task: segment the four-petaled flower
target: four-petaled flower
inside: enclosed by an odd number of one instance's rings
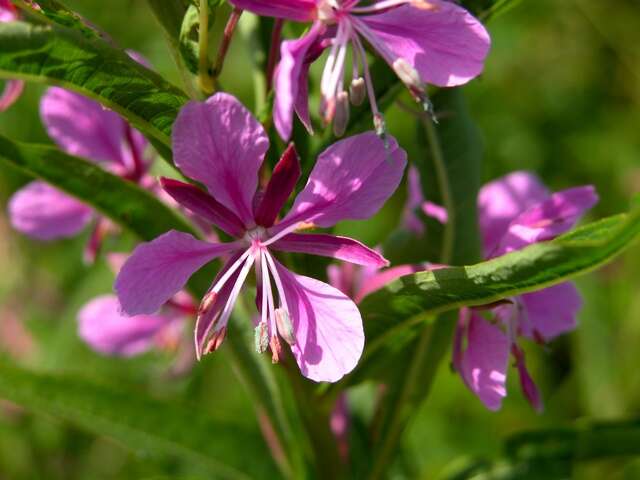
[[[0,93],[0,112],[4,111],[10,107],[20,96],[24,88],[24,82],[19,80],[8,80],[4,88]],[[18,13],[16,9],[9,0],[0,0],[0,23],[6,23],[16,21],[18,18]]]
[[[40,104],[40,113],[48,134],[64,152],[94,161],[113,173],[149,188],[153,186],[153,180],[147,173],[151,163],[144,156],[148,145],[142,134],[128,125],[119,115],[80,95],[57,87],[51,87],[45,93]],[[12,226],[21,233],[40,240],[51,240],[75,236],[96,216],[92,208],[43,181],[33,181],[12,195],[8,205],[8,212]],[[99,215],[85,252],[88,262],[93,260],[111,224]]]
[[[298,40],[284,41],[281,47],[281,58],[274,77],[275,92],[274,123],[281,137],[286,140],[291,136],[294,110],[307,129],[311,131],[308,104],[308,76],[310,64],[318,58],[326,48],[331,47],[321,79],[321,115],[327,123],[333,121],[336,136],[344,132],[348,119],[350,97],[352,103],[358,105],[368,96],[377,130],[384,131],[383,120],[376,103],[371,76],[367,63],[363,39],[388,63],[416,97],[425,101],[425,83],[446,87],[464,84],[481,73],[490,45],[490,37],[482,24],[464,9],[447,0],[380,0],[362,6],[360,0],[230,0],[235,6],[261,15],[301,22],[313,22],[309,31]],[[347,48],[352,45],[352,61],[350,95],[346,92],[344,80],[347,69]]]
[[[518,345],[518,337],[524,337],[539,343],[546,343],[561,334],[574,329],[576,325],[576,315],[582,304],[581,297],[573,284],[567,282],[535,292],[518,296],[491,310],[493,317],[491,321],[485,318],[479,309],[462,309],[454,342],[454,365],[466,384],[490,410],[498,410],[506,393],[506,380],[509,356],[513,355],[524,394],[536,410],[542,410],[541,397],[526,368],[523,349]],[[598,198],[592,186],[577,187],[551,194],[535,176],[526,172],[515,172],[483,186],[478,197],[479,217],[485,256],[491,258],[521,249],[530,244],[552,239],[572,228],[582,215],[596,203]]]
[[[274,251],[300,252],[330,257],[362,265],[384,266],[388,263],[381,255],[353,239],[325,234],[299,234],[294,231],[311,226],[330,227],[342,220],[367,218],[376,212],[397,188],[406,164],[406,154],[390,137],[388,150],[372,131],[335,143],[320,155],[305,187],[297,196],[287,215],[277,223],[278,214],[294,189],[300,173],[299,161],[293,147],[289,147],[278,162],[264,191],[258,190],[258,177],[269,143],[266,133],[256,119],[232,96],[218,92],[205,103],[191,102],[181,110],[173,129],[174,161],[184,174],[204,185],[208,193],[190,184],[168,179],[162,179],[163,188],[182,206],[208,220],[234,239],[227,243],[211,243],[198,240],[186,233],[171,231],[150,242],[138,246],[121,270],[115,285],[124,313],[132,315],[151,314],[182,288],[193,273],[207,263],[223,255],[229,256],[200,305],[195,332],[197,357],[217,349],[225,338],[229,317],[251,269],[255,265],[257,289],[256,303],[261,314],[255,329],[256,350],[262,352],[270,347],[273,360],[278,361],[281,351],[280,338],[289,344],[303,375],[316,381],[336,381],[354,368],[362,352],[364,336],[361,316],[354,302],[338,290],[316,279],[298,275],[285,268],[273,255]]]

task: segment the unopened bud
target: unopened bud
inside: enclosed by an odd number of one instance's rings
[[[209,340],[204,350],[203,354],[208,354],[218,350],[224,341],[226,335],[226,331],[227,331],[226,327],[222,327],[219,331],[215,332],[214,333]]]
[[[352,80],[349,90],[351,103],[355,106],[361,105],[364,101],[366,97],[366,88],[365,81],[361,76]]]
[[[409,87],[418,90],[423,90],[423,83],[418,72],[414,67],[410,65],[408,61],[403,58],[399,58],[394,61],[393,65],[393,69],[403,83],[404,83]]]
[[[296,342],[295,336],[290,318],[288,312],[282,308],[275,309],[276,326],[281,337],[290,345],[294,345]]]
[[[255,327],[254,334],[254,340],[255,350],[259,353],[264,353],[269,345],[268,330],[266,322],[261,322]]]
[[[335,113],[333,121],[333,132],[336,137],[341,137],[345,133],[349,118],[350,112],[349,99],[348,94],[344,91],[342,91],[337,94],[335,108]]]
[[[270,347],[272,354],[272,363],[275,364],[279,362],[281,351],[281,346],[277,336],[273,335],[270,340]]]

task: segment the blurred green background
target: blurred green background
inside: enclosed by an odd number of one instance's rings
[[[483,76],[465,88],[471,109],[485,141],[484,177],[486,181],[516,169],[533,169],[554,190],[590,183],[595,185],[602,199],[590,216],[597,218],[626,210],[632,195],[640,190],[640,4],[636,0],[524,0],[515,8],[489,22],[494,45]],[[578,281],[585,300],[578,330],[543,349],[532,345],[527,352],[532,372],[542,390],[547,408],[542,416],[535,414],[521,396],[516,376],[511,371],[509,394],[500,413],[489,413],[448,368],[441,368],[432,394],[406,432],[402,462],[413,478],[435,478],[470,457],[499,458],[503,439],[524,429],[571,425],[582,419],[622,419],[640,416],[640,372],[637,354],[640,334],[640,246],[633,247],[611,265]],[[170,352],[153,353],[131,360],[104,358],[92,352],[77,338],[75,317],[79,308],[94,295],[111,291],[112,274],[104,262],[87,268],[80,257],[87,236],[45,245],[20,236],[10,229],[4,211],[0,213],[0,349],[30,366],[48,370],[77,372],[116,384],[149,391],[159,397],[184,402],[213,416],[252,426],[255,422],[251,403],[222,355],[212,355],[185,378],[167,381],[165,374],[176,356]],[[93,435],[56,420],[0,403],[0,479],[56,479],[193,478],[189,465],[175,458],[161,458],[144,451],[131,453],[113,441]],[[160,73],[180,82],[162,35],[143,1],[67,0],[67,4],[114,37],[121,46],[142,52]],[[41,86],[30,85],[18,103],[0,117],[0,132],[17,140],[49,142],[37,115]],[[247,47],[239,35],[233,42],[221,83],[251,106],[254,92],[248,72]],[[640,462],[628,458],[577,464],[574,479],[640,479]],[[413,121],[394,107],[387,118],[392,130],[411,153]],[[10,170],[0,174],[0,198],[4,206],[9,195],[28,179]],[[373,393],[366,385],[355,390],[351,399],[356,410],[365,415]],[[370,243],[379,242],[379,227],[370,232],[360,223],[355,235]],[[386,227],[399,205],[399,199],[388,207],[381,224]],[[108,244],[115,250],[131,245],[131,238]],[[225,21],[218,18],[218,32]]]

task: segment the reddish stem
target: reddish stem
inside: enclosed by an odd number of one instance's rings
[[[268,95],[272,88],[274,69],[279,59],[280,49],[279,49],[283,24],[284,23],[282,19],[275,19],[271,37],[271,41],[268,59],[266,67],[266,91]]]
[[[212,72],[212,76],[215,80],[221,73],[224,63],[234,32],[243,10],[235,7],[230,15],[224,30],[223,37],[217,53],[216,61]]]

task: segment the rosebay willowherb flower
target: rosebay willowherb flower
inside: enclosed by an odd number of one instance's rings
[[[83,157],[97,163],[110,172],[149,188],[153,185],[153,180],[147,173],[151,163],[145,156],[148,143],[141,133],[134,129],[116,113],[106,109],[97,102],[58,87],[52,87],[47,90],[41,100],[40,107],[41,118],[49,136],[67,153]],[[38,240],[53,240],[77,235],[95,218],[95,226],[85,252],[88,261],[93,261],[103,239],[112,224],[99,215],[90,207],[45,182],[36,180],[28,184],[13,195],[8,204],[8,211],[12,226],[20,232]]]
[[[0,93],[0,112],[4,111],[10,107],[19,97],[21,95],[24,88],[24,82],[19,80],[8,80],[5,85],[4,89]],[[0,0],[0,23],[12,22],[18,20],[18,13],[16,9],[9,0]]]
[[[524,394],[536,410],[542,410],[541,397],[526,368],[523,349],[518,344],[520,336],[539,343],[545,343],[576,327],[576,316],[582,305],[581,297],[573,284],[569,282],[511,298],[489,312],[492,316],[489,320],[476,309],[462,309],[454,342],[454,366],[468,386],[490,410],[498,410],[506,393],[506,379],[510,354],[513,355]],[[480,227],[486,259],[496,257],[541,241],[550,240],[571,229],[584,213],[597,203],[598,198],[592,186],[577,187],[551,194],[535,175],[525,172],[515,172],[482,187],[478,203]]]
[[[305,187],[297,196],[289,212],[278,222],[278,214],[293,191],[300,174],[299,160],[292,146],[285,151],[264,191],[258,190],[258,177],[269,143],[267,135],[260,123],[232,96],[218,92],[205,103],[191,102],[181,110],[173,129],[174,161],[184,174],[204,185],[208,193],[192,185],[169,179],[162,179],[163,188],[181,205],[211,222],[234,239],[226,244],[201,241],[186,233],[172,231],[137,247],[120,272],[115,285],[124,312],[131,315],[151,314],[184,286],[190,276],[208,262],[223,255],[231,256],[218,273],[200,306],[195,331],[197,357],[218,349],[225,338],[229,318],[251,269],[255,266],[259,317],[255,330],[255,348],[261,353],[270,348],[274,363],[280,359],[282,339],[289,345],[303,375],[316,381],[336,381],[354,368],[361,355],[364,343],[362,320],[356,304],[337,289],[318,280],[293,273],[278,261],[273,252],[282,251],[320,255],[367,266],[381,267],[388,263],[380,254],[353,239],[326,234],[295,233],[310,226],[329,227],[341,220],[368,218],[378,210],[397,188],[406,164],[406,154],[391,137],[388,151],[373,131],[339,141],[321,153]]]
[[[326,48],[330,49],[320,82],[321,98],[320,112],[325,122],[333,122],[335,135],[343,134],[348,121],[349,101],[358,106],[368,96],[377,131],[384,132],[384,123],[374,95],[373,80],[368,63],[363,39],[387,62],[416,98],[426,102],[425,84],[448,87],[464,84],[481,73],[490,45],[490,37],[482,24],[463,8],[447,0],[381,0],[366,4],[357,0],[229,0],[237,7],[262,15],[300,22],[313,22],[308,32],[298,40],[284,41],[281,47],[281,59],[274,76],[275,97],[274,122],[281,137],[286,140],[291,136],[294,111],[310,132],[312,130],[308,107],[308,76],[310,66]],[[352,48],[352,69],[347,68],[347,51],[350,44]],[[345,76],[350,73],[350,86],[345,86]]]

